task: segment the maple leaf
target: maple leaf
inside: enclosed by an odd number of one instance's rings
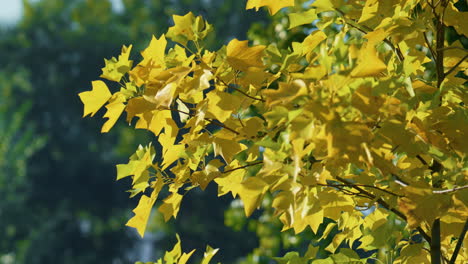
[[[165,68],[165,51],[167,43],[167,41],[164,34],[158,39],[153,35],[151,40],[150,43],[146,49],[141,52],[143,59],[139,64],[142,65],[146,65],[149,63],[153,63],[155,68],[156,67]]]
[[[177,193],[173,193],[170,195],[165,199],[164,198],[163,204],[157,209],[163,214],[165,221],[167,221],[172,217],[176,217],[180,208],[180,204],[183,197],[183,196]]]
[[[294,0],[248,0],[246,7],[246,9],[251,9],[255,8],[256,11],[258,11],[260,7],[267,6],[271,15],[272,15],[276,14],[279,10],[285,7],[294,6]]]
[[[133,61],[128,59],[132,48],[132,44],[128,47],[124,46],[123,45],[121,53],[117,60],[114,56],[109,60],[105,59],[105,67],[102,68],[102,73],[100,77],[113,81],[119,82],[124,74],[128,72],[132,68]]]
[[[105,118],[109,118],[103,126],[101,130],[101,133],[107,133],[113,127],[124,110],[126,106],[122,103],[125,102],[125,98],[123,94],[119,94],[115,93],[113,97],[116,99],[111,98],[109,103],[106,106],[107,111],[105,115],[104,116]]]
[[[158,179],[155,184],[154,189],[150,197],[146,196],[147,195],[142,195],[137,206],[133,211],[136,215],[130,219],[125,225],[136,228],[141,237],[144,237],[144,235],[149,217],[151,212],[152,207],[157,199],[159,193],[164,185],[162,180]]]
[[[315,9],[311,9],[304,12],[298,13],[293,13],[289,14],[289,29],[302,25],[312,23],[317,17],[316,11]]]
[[[106,84],[102,81],[92,81],[92,90],[80,93],[79,92],[79,96],[84,105],[84,110],[83,117],[84,117],[91,113],[91,117],[95,115],[98,110],[110,99],[112,95],[109,90]]]
[[[227,59],[229,63],[233,68],[238,70],[247,71],[251,68],[258,68],[263,67],[262,56],[265,46],[261,45],[248,48],[248,40],[240,41],[236,39],[232,39],[227,46]]]
[[[388,68],[386,65],[378,56],[378,54],[372,42],[369,42],[364,44],[360,51],[360,56],[359,54],[357,65],[351,73],[351,76],[356,77],[368,77],[377,76]]]
[[[190,12],[183,16],[175,15],[173,15],[174,25],[168,29],[167,36],[171,39],[184,45],[186,45],[188,41],[193,40],[195,39],[195,35],[192,26],[195,20],[195,18],[194,13]]]

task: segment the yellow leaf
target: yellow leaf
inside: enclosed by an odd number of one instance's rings
[[[457,9],[452,2],[449,2],[448,6],[445,11],[443,23],[449,26],[453,26],[455,29],[459,34],[463,34],[464,36],[468,36],[468,28],[466,25],[466,21],[468,21],[468,12],[461,12],[457,10]]]
[[[260,7],[267,6],[271,15],[273,15],[279,11],[281,9],[285,7],[294,6],[294,0],[248,0],[246,7],[246,9],[251,9],[255,8],[256,11],[258,11]]]
[[[269,107],[279,104],[284,105],[295,100],[297,98],[308,94],[306,83],[302,80],[295,80],[291,83],[279,82],[279,89],[267,89],[263,90],[263,94],[267,100],[266,103]]]
[[[230,65],[235,69],[243,71],[247,71],[251,68],[259,68],[264,66],[262,61],[262,57],[265,46],[261,45],[256,46],[248,48],[248,40],[240,41],[236,39],[232,39],[227,46],[227,60]]]
[[[244,208],[246,216],[250,216],[253,212],[260,204],[262,198],[268,189],[268,184],[260,178],[254,177],[250,177],[241,183],[238,192],[241,199],[244,204]]]
[[[208,264],[212,258],[218,251],[220,249],[214,249],[209,246],[207,246],[205,251],[204,254],[203,259],[201,263],[202,264]]]
[[[309,9],[309,10],[299,13],[291,13],[287,16],[289,16],[289,29],[302,25],[312,23],[313,20],[317,19],[316,9]]]
[[[407,218],[408,225],[413,228],[417,227],[423,222],[431,226],[434,220],[445,215],[452,206],[453,202],[449,194],[435,194],[428,188],[423,188],[408,186],[404,188],[405,196],[398,200],[399,209]]]
[[[166,222],[172,217],[176,218],[177,215],[180,208],[180,204],[183,197],[183,196],[175,192],[170,195],[163,201],[164,203],[160,206],[158,210],[162,213]]]
[[[235,170],[225,173],[224,173],[219,177],[214,179],[214,180],[218,185],[218,196],[222,196],[230,192],[232,192],[233,198],[235,198],[238,193],[239,189],[241,186],[240,185],[243,180],[246,171],[241,169],[237,169],[239,170]],[[240,166],[237,161],[232,162],[232,167],[238,167]]]
[[[317,9],[317,13],[323,12],[326,11],[331,11],[335,10],[334,7],[334,5],[331,0],[315,0],[311,6],[315,7]]]
[[[207,94],[207,99],[208,105],[207,114],[212,115],[209,117],[213,117],[219,121],[223,123],[231,116],[233,112],[237,111],[241,103],[239,96],[234,95],[224,92],[213,91]]]
[[[308,54],[312,52],[314,48],[318,46],[322,41],[326,39],[326,37],[325,33],[319,30],[316,30],[305,38],[303,42],[303,54]]]
[[[121,94],[117,96],[106,105],[107,113],[103,116],[109,118],[103,126],[101,130],[101,133],[106,133],[113,127],[125,108],[125,105],[122,103],[125,102],[125,97]]]
[[[144,237],[144,235],[149,217],[151,212],[152,207],[157,199],[159,193],[164,185],[163,181],[158,179],[156,182],[154,189],[150,197],[146,196],[147,195],[142,195],[137,206],[133,211],[136,215],[130,219],[125,225],[136,228],[141,237]]]
[[[178,129],[177,125],[173,119],[167,119],[165,120],[164,129],[164,133],[161,134],[158,139],[159,142],[163,148],[163,152],[165,152],[174,145],[176,138],[178,130]]]
[[[149,63],[151,63],[156,66],[161,68],[165,68],[165,60],[164,62],[165,55],[165,51],[167,43],[167,41],[164,34],[158,39],[153,35],[151,41],[149,45],[141,54],[143,58],[143,60],[138,64],[141,65],[146,65]]]
[[[84,105],[84,111],[83,118],[89,114],[92,116],[110,99],[112,95],[109,90],[106,84],[102,81],[92,81],[92,90],[80,93],[79,92],[79,96]]]
[[[228,165],[232,160],[234,156],[235,155],[246,148],[246,146],[231,139],[227,139],[221,138],[216,137],[213,142],[215,155],[221,155]]]
[[[181,155],[184,151],[186,146],[178,144],[176,145],[174,145],[167,149],[166,150],[163,155],[163,160],[161,170],[164,170],[174,162],[179,159]]]
[[[164,257],[164,262],[167,264],[173,264],[177,262],[181,256],[182,252],[180,236],[177,234],[176,233],[177,242],[176,244],[171,251],[166,251]]]
[[[379,0],[367,0],[363,9],[362,14],[358,22],[358,23],[362,23],[367,21],[375,17],[377,13],[379,6]]]
[[[190,252],[188,253],[183,253],[179,260],[178,260],[177,264],[185,264],[195,251],[195,249]]]
[[[175,15],[173,15],[174,25],[168,29],[167,36],[174,41],[178,42],[184,45],[186,45],[188,41],[193,40],[195,39],[194,30],[193,32],[192,26],[195,22],[195,18],[194,13],[190,12],[183,16]]]
[[[352,70],[351,75],[353,77],[366,77],[377,76],[381,73],[387,69],[386,65],[378,56],[378,54],[372,42],[369,42],[364,44],[360,51],[360,54],[357,62],[357,66]]]
[[[123,45],[121,53],[119,56],[118,61],[114,56],[112,59],[108,60],[105,59],[105,67],[102,68],[102,73],[100,77],[113,81],[119,82],[124,74],[128,72],[132,68],[133,61],[129,59],[130,52],[132,48],[132,44],[128,47],[124,46]]]

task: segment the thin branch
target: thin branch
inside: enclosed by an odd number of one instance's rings
[[[347,184],[343,184],[339,185],[335,184],[317,184],[321,186],[338,187],[352,187],[356,186],[359,187],[363,187],[372,188],[386,193],[397,197],[403,197],[403,195],[400,195],[384,189],[382,189],[376,186],[363,184],[356,184],[351,183]]]
[[[396,209],[391,207],[388,203],[365,190],[358,186],[351,186],[355,189],[371,198],[371,199],[376,200],[376,202],[388,210],[389,210],[394,213],[398,216],[405,221],[407,221],[407,219],[405,215],[401,212]],[[420,227],[416,228],[428,243],[431,243],[431,237]],[[347,181],[347,180],[340,177],[336,177],[336,179],[343,183],[348,184],[353,184]]]
[[[225,174],[223,173],[227,173],[237,170],[242,169],[247,167],[254,166],[260,164],[264,163],[262,162],[264,161],[259,161],[257,162],[256,162],[249,164],[239,167],[234,168],[232,169],[226,170],[221,173]]]
[[[465,49],[461,47],[446,47],[439,49],[441,50],[445,50],[443,51],[455,49],[463,51],[466,53],[468,52],[468,50]]]
[[[468,230],[468,218],[465,222],[465,224],[461,233],[459,237],[455,248],[451,258],[449,264],[455,264],[455,262],[456,260],[462,245],[464,240],[464,238]]]
[[[427,166],[428,164],[419,154],[417,155],[416,156],[416,157],[422,164]]]
[[[467,54],[449,70],[443,75],[447,76],[453,72],[461,63],[468,58],[468,54]]]
[[[205,118],[205,120],[206,120],[213,124],[221,127],[224,128],[237,135],[240,135],[240,133],[229,127],[228,127],[222,123],[218,121],[213,119]]]
[[[451,189],[441,190],[433,190],[432,192],[435,194],[444,194],[454,192],[460,190],[467,189],[468,187],[468,185],[463,185],[465,186],[456,187]]]
[[[426,32],[423,32],[423,34],[425,41],[432,56],[435,62],[436,58],[436,54],[434,50],[433,50],[430,42],[427,37]]]
[[[265,102],[265,100],[261,98],[254,97],[249,95],[243,91],[237,88],[231,86],[230,88],[231,88],[237,91],[251,99],[256,100],[263,102]]]
[[[240,135],[240,133],[229,127],[228,127],[222,123],[216,120],[208,118],[205,118],[203,119],[213,124],[226,129],[233,133],[237,134],[235,135]],[[194,117],[197,115],[188,112],[182,111],[178,109],[172,108],[163,108],[166,110],[174,111],[185,114],[190,116]]]
[[[220,79],[218,80],[221,81],[225,86],[233,89],[239,92],[249,98],[263,102],[265,102],[265,100],[261,98],[259,98],[252,96],[241,90],[235,87],[231,86],[228,85],[224,80]]]

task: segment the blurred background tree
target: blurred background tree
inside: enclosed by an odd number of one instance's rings
[[[188,215],[181,215],[174,225],[167,225],[156,216],[152,224],[153,236],[141,241],[129,228],[124,227],[137,201],[128,199],[126,182],[115,182],[115,164],[125,162],[129,154],[135,150],[139,142],[147,142],[150,136],[143,131],[136,136],[132,129],[122,126],[105,135],[99,133],[102,122],[97,119],[82,120],[75,117],[82,115],[82,107],[77,94],[90,88],[90,81],[97,79],[104,64],[103,58],[109,58],[119,53],[122,44],[133,44],[138,48],[148,44],[152,34],[159,35],[172,25],[172,14],[182,15],[189,11],[204,15],[219,30],[210,42],[214,50],[231,38],[245,39],[247,30],[253,21],[268,21],[263,13],[247,12],[243,1],[178,0],[116,1],[99,0],[41,1],[23,1],[23,15],[17,24],[0,28],[0,234],[0,263],[126,263],[137,260],[154,260],[159,251],[166,250],[175,238],[165,236],[164,230],[178,230],[187,248],[200,248],[209,241],[216,247],[224,248],[222,258],[225,263],[234,262],[237,257],[245,255],[259,244],[254,234],[243,228],[238,232],[224,226],[224,211],[230,203],[229,199],[217,200],[219,206],[203,206],[216,195],[215,187],[204,193],[196,193],[189,203],[183,204],[190,210],[183,210]]]

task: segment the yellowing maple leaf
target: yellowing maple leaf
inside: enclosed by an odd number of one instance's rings
[[[152,207],[157,199],[159,193],[164,185],[162,180],[158,179],[155,184],[154,189],[150,197],[146,196],[147,195],[142,195],[137,206],[133,211],[136,215],[128,221],[126,225],[132,227],[136,228],[141,237],[144,237],[144,235],[149,217],[151,212]]]
[[[246,9],[251,9],[255,8],[256,11],[258,11],[260,7],[267,6],[271,15],[273,15],[279,11],[281,9],[285,7],[294,6],[294,0],[248,0],[246,7]]]
[[[125,98],[122,94],[118,93],[119,94],[114,94],[115,99],[111,99],[111,103],[110,101],[106,106],[107,111],[105,115],[104,114],[104,118],[109,118],[103,126],[101,130],[101,133],[107,133],[113,127],[120,116],[124,110],[126,106],[122,103],[125,102]]]
[[[251,68],[258,68],[263,67],[262,57],[265,46],[261,45],[248,48],[248,40],[240,41],[236,39],[232,39],[227,46],[227,59],[229,63],[233,68],[238,70],[247,71]]]
[[[84,105],[84,112],[83,117],[88,116],[86,115],[91,114],[91,117],[110,99],[112,95],[109,90],[106,84],[102,81],[98,80],[92,82],[92,90],[80,93],[79,92],[79,96]]]
[[[386,65],[378,56],[378,54],[372,42],[368,41],[370,42],[364,44],[360,51],[360,54],[358,58],[357,65],[351,72],[351,76],[356,77],[368,77],[377,76],[388,68]]]
[[[195,39],[194,30],[193,32],[192,25],[194,24],[195,18],[194,13],[190,12],[183,16],[175,15],[173,15],[174,25],[175,23],[175,25],[169,28],[167,34],[168,38],[180,43],[186,45],[188,41],[193,40]]]
[[[183,197],[183,196],[175,192],[170,195],[163,201],[164,203],[160,206],[158,210],[163,214],[165,221],[167,221],[172,217],[176,217],[180,208],[180,204]]]
[[[289,14],[289,29],[302,25],[312,23],[313,20],[317,19],[316,9],[311,9],[304,12],[297,13],[293,13]]]
[[[128,72],[132,68],[133,61],[128,59],[132,48],[132,44],[128,47],[124,46],[122,47],[121,56],[120,54],[117,60],[115,57],[109,60],[105,59],[105,67],[102,68],[102,73],[100,77],[113,81],[119,82],[124,74]]]
[[[158,39],[153,35],[151,41],[149,45],[145,50],[141,52],[142,57],[143,55],[143,60],[138,64],[141,65],[146,65],[151,62],[156,65],[162,67],[160,68],[165,68],[165,60],[164,60],[167,41],[164,34]]]
[[[254,177],[250,177],[240,184],[238,191],[241,199],[244,204],[244,208],[246,216],[250,216],[253,212],[259,205],[262,198],[268,189],[268,184],[260,178]]]
[[[243,179],[246,172],[243,170],[235,170],[227,173],[225,173],[220,177],[214,179],[214,180],[218,185],[218,196],[222,196],[230,192],[232,193],[233,198],[235,198],[236,197],[241,186],[241,183]],[[232,163],[238,164],[237,161],[236,161]]]

